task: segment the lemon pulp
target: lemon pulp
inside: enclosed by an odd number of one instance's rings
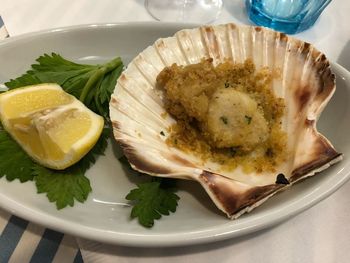
[[[64,169],[72,165],[81,159],[94,145],[97,141],[102,131],[104,124],[103,118],[90,110],[83,104],[73,96],[67,93],[57,84],[39,84],[9,91],[0,95],[0,117],[4,127],[11,135],[31,157],[44,166],[55,169]]]

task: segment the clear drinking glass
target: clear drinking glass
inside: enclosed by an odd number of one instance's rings
[[[327,5],[332,1],[330,0],[246,0],[246,5],[249,18],[258,25],[269,27],[282,32],[290,34],[298,33],[307,29],[313,25]]]
[[[156,19],[160,21],[168,21],[200,23],[209,23],[213,21],[217,18],[221,11],[222,7],[222,0],[145,0],[145,6],[149,13]]]

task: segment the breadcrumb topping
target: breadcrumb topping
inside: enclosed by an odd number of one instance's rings
[[[272,80],[277,74],[266,68],[257,71],[252,61],[248,60],[243,63],[238,64],[228,61],[214,66],[211,59],[206,59],[197,64],[185,66],[179,66],[175,64],[162,70],[157,78],[157,86],[164,91],[164,103],[167,112],[177,120],[176,124],[171,127],[169,136],[167,140],[168,145],[172,146],[199,156],[205,161],[212,161],[220,164],[223,170],[232,170],[240,164],[245,172],[252,172],[275,171],[276,166],[287,158],[286,148],[287,142],[287,135],[282,129],[282,119],[285,107],[284,100],[275,96],[272,87]]]

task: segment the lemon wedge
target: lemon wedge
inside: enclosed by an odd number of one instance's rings
[[[67,168],[80,160],[96,143],[102,131],[104,124],[103,118],[93,112],[73,96],[65,92],[59,85],[50,83],[28,86],[8,91],[4,93],[0,94],[0,119],[5,129],[33,159],[42,165],[49,168],[60,170]]]

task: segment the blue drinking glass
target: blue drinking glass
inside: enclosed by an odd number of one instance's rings
[[[325,8],[332,0],[246,0],[246,5],[248,14],[251,21],[258,25],[272,28],[278,31],[290,34],[294,34],[305,30],[312,26]]]

